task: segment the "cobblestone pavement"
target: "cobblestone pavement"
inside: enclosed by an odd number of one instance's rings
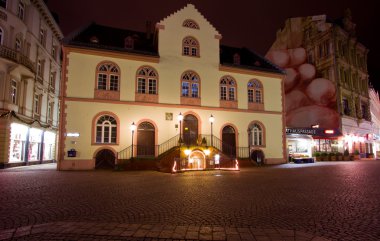
[[[276,166],[243,169],[239,171],[213,171],[170,174],[149,171],[133,172],[91,171],[56,171],[50,166],[11,168],[0,171],[0,240],[154,240],[332,240],[349,240],[362,241],[380,240],[380,161],[333,162],[308,164],[288,164]]]

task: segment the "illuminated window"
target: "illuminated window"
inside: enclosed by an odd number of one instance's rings
[[[199,44],[197,40],[195,38],[191,37],[185,37],[183,40],[183,55],[190,56],[199,56]]]
[[[199,26],[194,20],[188,19],[183,22],[183,26],[186,27],[194,29],[199,29]]]
[[[181,95],[184,97],[186,97],[199,98],[200,94],[199,86],[200,84],[200,79],[198,75],[194,72],[192,71],[187,71],[182,75],[181,80],[182,91]]]
[[[234,79],[230,76],[224,76],[220,81],[220,99],[223,100],[228,100],[232,101],[236,100],[236,83]]]
[[[106,62],[105,62],[98,65],[97,72],[96,77],[97,75],[97,88],[98,90],[102,90],[119,91],[119,82],[120,74],[119,67],[112,63]]]
[[[250,145],[257,146],[264,146],[265,144],[265,131],[264,126],[260,123],[256,121],[254,123],[253,121],[248,129],[249,139],[249,141]]]
[[[107,115],[103,115],[97,120],[96,125],[96,143],[116,143],[117,139],[117,121],[111,116]]]
[[[139,69],[137,73],[137,93],[144,94],[149,94],[156,95],[158,91],[157,90],[158,75],[155,69],[152,68],[147,66],[144,66]]]

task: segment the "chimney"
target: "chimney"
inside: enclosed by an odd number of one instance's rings
[[[151,21],[146,21],[146,38],[149,39],[151,38],[152,30],[152,28]]]

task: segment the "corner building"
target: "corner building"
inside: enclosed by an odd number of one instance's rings
[[[52,162],[56,160],[56,145],[59,115],[59,88],[61,72],[61,63],[60,58],[62,33],[52,15],[43,0],[1,0],[0,5],[0,168],[15,166]]]
[[[335,20],[330,19],[325,15],[321,15],[291,18],[286,20],[284,28],[278,30],[276,39],[266,56],[286,70],[288,76],[284,79],[286,107],[286,126],[289,132],[316,128],[313,135],[296,135],[288,134],[288,140],[289,154],[302,155],[319,152],[334,153],[347,151],[352,154],[360,153],[361,157],[366,157],[373,152],[373,142],[371,138],[372,128],[370,106],[370,99],[368,87],[367,55],[369,50],[358,40],[356,33],[356,25],[352,20],[351,11],[346,9],[343,17]],[[281,56],[285,53],[289,53],[290,58],[305,57],[297,63],[291,62],[284,62]]]
[[[238,162],[249,165],[251,158],[258,158],[268,164],[285,163],[283,98],[282,81],[284,72],[268,61],[245,48],[237,48],[220,45],[221,34],[204,18],[191,3],[157,23],[154,29],[147,22],[147,32],[140,32],[104,26],[93,23],[65,38],[63,46],[63,56],[62,107],[61,117],[59,159],[58,168],[62,170],[75,169],[91,169],[120,166],[132,169],[153,169],[165,171],[214,168],[218,167],[235,168]]]

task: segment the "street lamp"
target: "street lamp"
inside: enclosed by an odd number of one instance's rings
[[[133,122],[130,127],[130,129],[132,132],[132,145],[131,158],[133,158],[133,146],[134,132],[136,130],[136,126],[134,122]]]
[[[181,112],[180,112],[177,118],[178,118],[178,119],[180,126],[180,131],[179,142],[181,146],[182,140],[182,124],[183,116]]]
[[[213,123],[215,120],[215,119],[211,113],[211,117],[210,115],[209,120],[211,124],[211,145],[213,148]]]

